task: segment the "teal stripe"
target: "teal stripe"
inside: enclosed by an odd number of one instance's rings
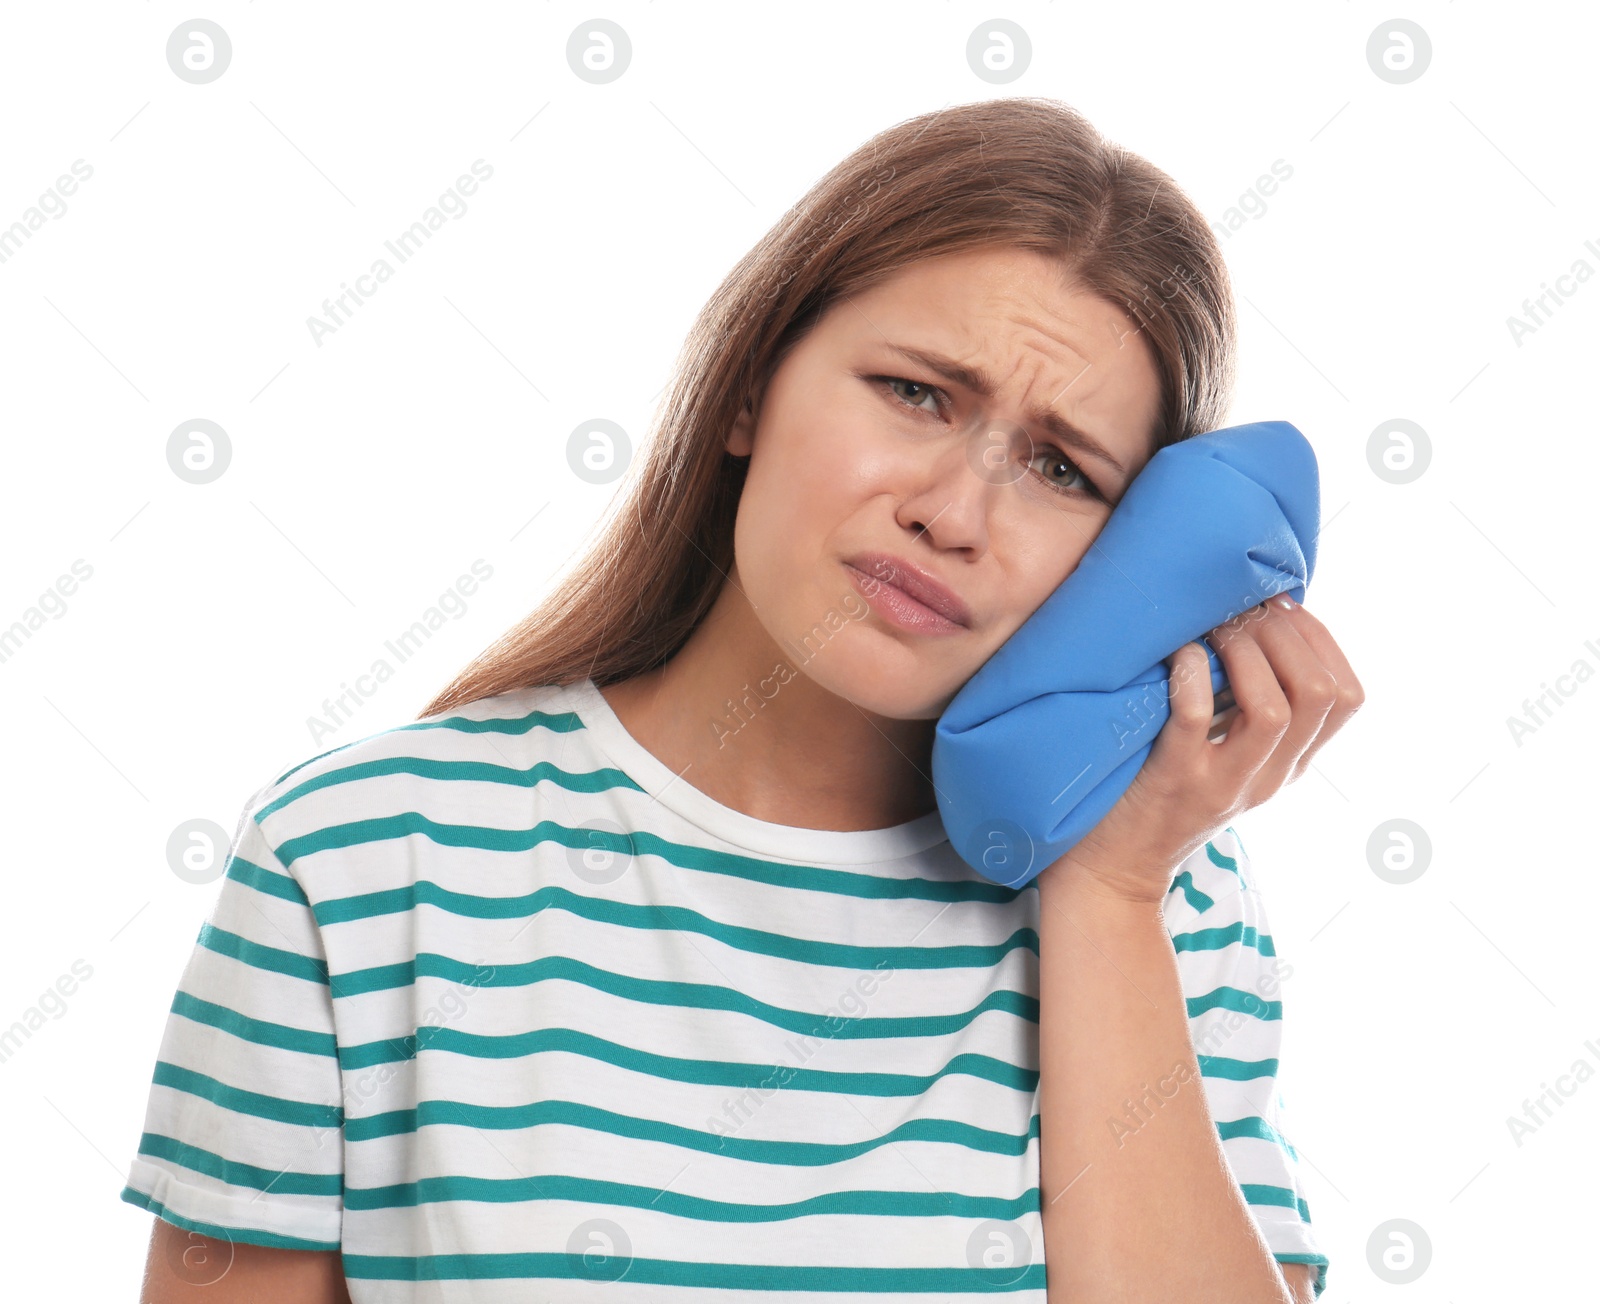
[[[1038,953],[1038,935],[1032,928],[1017,928],[1005,942],[988,945],[959,944],[940,947],[864,946],[793,936],[719,922],[686,907],[630,903],[583,895],[555,885],[519,897],[482,897],[453,892],[423,880],[402,887],[322,902],[313,908],[318,923],[323,927],[412,910],[420,902],[466,918],[521,919],[545,909],[560,909],[576,916],[619,927],[651,931],[676,930],[704,935],[738,950],[809,964],[869,970],[883,963],[894,969],[992,968],[1019,946]],[[341,974],[341,992],[351,991]]]
[[[420,952],[409,960],[342,973],[333,979],[333,998],[337,1000],[370,992],[410,986],[419,977],[434,977],[469,986],[500,987],[525,986],[539,976],[539,970],[553,957],[512,965],[493,966],[492,977],[483,977],[484,967],[430,952]],[[1007,992],[1017,997],[1019,1006],[1017,1012],[1038,1022],[1038,999]],[[1033,938],[1032,930],[1022,930]],[[877,966],[862,966],[870,970]]]
[[[285,1099],[232,1086],[207,1075],[158,1059],[155,1068],[153,1082],[209,1101],[232,1112],[265,1118],[290,1125],[322,1128],[337,1128],[342,1124],[343,1111],[341,1106]]]
[[[138,1154],[162,1159],[229,1184],[263,1192],[270,1190],[276,1195],[340,1196],[344,1188],[341,1173],[324,1174],[296,1172],[261,1167],[231,1160],[215,1153],[160,1134],[147,1132],[142,1135]]]
[[[334,769],[305,780],[260,810],[261,817],[312,792],[334,786],[395,774],[406,774],[434,780],[494,783],[531,789],[541,782],[550,782],[574,792],[597,794],[621,788],[643,793],[643,789],[623,771],[612,766],[584,772],[569,771],[552,762],[540,761],[521,769],[491,762],[441,759],[404,755],[374,759]]]
[[[942,879],[919,875],[892,877],[758,858],[673,841],[648,832],[617,833],[545,820],[529,828],[491,828],[477,825],[441,823],[413,810],[335,825],[287,840],[277,851],[285,866],[304,856],[368,843],[420,836],[443,846],[519,854],[545,842],[583,851],[609,851],[623,857],[653,855],[676,868],[719,874],[769,886],[839,896],[883,900],[921,900],[940,902],[1012,904],[1023,889],[1008,888],[978,877]]]
[[[260,1245],[275,1248],[322,1251],[340,1249],[340,1241],[322,1241],[285,1235],[254,1228],[227,1227],[186,1217],[175,1212],[149,1195],[128,1185],[119,1193],[122,1200],[145,1210],[181,1229],[195,1232],[217,1240]]]
[[[657,1187],[546,1173],[535,1177],[499,1179],[447,1176],[372,1188],[346,1188],[345,1208],[356,1210],[408,1207],[444,1201],[514,1203],[540,1199],[572,1200],[590,1204],[650,1208],[681,1217],[731,1224],[765,1223],[819,1215],[866,1215],[896,1217],[944,1216],[1014,1220],[1039,1210],[1039,1189],[1033,1188],[1012,1199],[932,1191],[842,1191],[784,1203],[753,1205],[744,1201],[726,1202],[661,1190]]]
[[[1223,1141],[1238,1138],[1253,1138],[1281,1146],[1294,1160],[1299,1158],[1285,1137],[1259,1116],[1248,1116],[1241,1119],[1216,1123],[1219,1135]]]
[[[235,854],[230,860],[226,876],[264,893],[289,901],[304,907],[309,907],[309,902],[298,883],[288,875],[267,869]]]
[[[1196,1055],[1202,1076],[1225,1080],[1244,1081],[1266,1076],[1274,1076],[1278,1073],[1279,1062],[1276,1058],[1254,1061],[1246,1061],[1218,1056]]]
[[[541,1100],[513,1106],[487,1106],[448,1100],[426,1100],[413,1109],[394,1110],[365,1117],[347,1117],[343,1137],[350,1144],[412,1134],[428,1126],[458,1126],[484,1131],[519,1131],[551,1123],[708,1153],[720,1153],[743,1161],[791,1167],[820,1167],[850,1160],[891,1143],[914,1142],[955,1145],[973,1151],[1020,1157],[1040,1135],[1040,1115],[1034,1114],[1025,1135],[998,1132],[947,1119],[911,1119],[876,1137],[848,1143],[769,1140],[740,1136],[736,1130],[744,1121],[736,1110],[724,1122],[730,1131],[724,1135],[619,1113],[572,1101]],[[1245,1137],[1277,1142],[1294,1154],[1286,1139],[1260,1117],[1251,1117],[1215,1124],[1221,1140]]]
[[[1232,872],[1237,876],[1239,872],[1236,860],[1220,851],[1214,844],[1208,841],[1206,847],[1208,858],[1215,864]],[[1234,832],[1231,828],[1225,831]]]
[[[954,1055],[940,1070],[928,1075],[806,1069],[787,1066],[675,1057],[644,1051],[574,1029],[550,1028],[504,1038],[490,1038],[440,1026],[429,1048],[484,1058],[517,1058],[545,1052],[564,1052],[607,1063],[639,1073],[673,1081],[750,1088],[777,1084],[795,1089],[878,1096],[916,1096],[947,1075],[960,1073],[1021,1091],[1035,1090],[1038,1070],[1025,1069],[986,1055],[970,1053]]]
[[[346,1254],[342,1255],[343,1272],[350,1279],[418,1281],[509,1279],[612,1281],[626,1273],[628,1283],[712,1289],[717,1288],[789,1292],[845,1292],[957,1294],[964,1292],[997,1292],[1040,1291],[1045,1287],[1045,1263],[992,1268],[962,1267],[895,1268],[698,1263],[637,1257],[596,1258],[596,1254],[538,1253],[458,1254],[424,1256],[379,1256]]]
[[[1228,946],[1237,943],[1257,949],[1261,955],[1271,957],[1276,955],[1271,934],[1260,933],[1256,928],[1239,922],[1223,927],[1216,927],[1173,934],[1172,939],[1175,949],[1179,951],[1211,951],[1224,949]]]
[[[1189,1018],[1195,1018],[1209,1010],[1219,1008],[1240,1012],[1268,1022],[1282,1020],[1282,1001],[1266,1001],[1253,993],[1229,986],[1221,986],[1202,996],[1186,998],[1187,1011]]]
[[[318,1032],[252,1018],[224,1006],[201,999],[179,988],[171,1007],[172,1013],[220,1030],[255,1044],[322,1056],[333,1056],[338,1052],[334,1034]]]
[[[419,952],[410,960],[353,971],[338,975],[333,984],[335,999],[412,985],[418,977],[435,977],[470,986],[515,986],[523,984],[513,980],[513,972],[531,968],[532,964],[493,967],[492,977],[483,977],[483,967],[430,952]]]
[[[1309,1208],[1305,1201],[1297,1196],[1294,1191],[1276,1185],[1254,1184],[1239,1184],[1248,1204],[1259,1206],[1288,1208],[1296,1210],[1302,1222],[1310,1223]]]
[[[415,1207],[431,1203],[461,1201],[504,1204],[543,1200],[567,1200],[584,1204],[652,1209],[663,1214],[730,1225],[778,1222],[807,1216],[948,1217],[1013,1221],[1039,1211],[1040,1193],[1036,1186],[1013,1198],[966,1195],[958,1192],[874,1190],[839,1191],[777,1204],[714,1200],[650,1186],[559,1174],[541,1174],[533,1177],[493,1178],[442,1176],[378,1187],[345,1187],[344,1208],[354,1211]]]
[[[446,1100],[426,1100],[416,1107],[346,1120],[344,1137],[349,1144],[411,1134],[427,1126],[458,1126],[487,1131],[521,1130],[546,1124],[558,1124],[754,1162],[795,1167],[818,1167],[853,1159],[890,1143],[914,1141],[954,1145],[973,1151],[1019,1157],[1039,1135],[1040,1115],[1033,1115],[1028,1132],[1022,1135],[992,1131],[947,1119],[910,1119],[882,1134],[856,1142],[831,1143],[761,1139],[741,1136],[736,1132],[750,1112],[734,1109],[718,1121],[729,1129],[728,1135],[627,1115],[576,1102],[560,1100],[540,1100],[517,1106],[485,1106]]]
[[[219,954],[230,956],[256,968],[276,972],[325,985],[330,982],[326,963],[294,952],[260,944],[206,922],[199,931],[198,944]]]
[[[620,998],[651,1006],[730,1011],[786,1031],[838,1040],[941,1036],[959,1033],[986,1012],[995,1010],[1034,1024],[1038,1023],[1038,999],[1012,990],[993,991],[970,1010],[944,1015],[826,1017],[813,1012],[786,1009],[756,999],[740,991],[716,985],[643,979],[616,974],[565,956],[545,956],[537,960],[470,973],[470,966],[442,957],[418,955],[417,960],[441,961],[458,968],[430,976],[453,977],[470,986],[527,986],[537,982],[557,979],[584,985]],[[414,1058],[419,1040],[426,1042],[435,1035],[428,1024],[412,1035],[341,1047],[341,1066],[353,1069]],[[388,985],[408,985],[414,979],[409,966],[403,963],[359,972],[401,979]],[[341,997],[371,990],[367,979],[345,974],[337,979]]]
[[[585,728],[578,716],[572,712],[549,713],[536,710],[524,716],[477,720],[454,716],[436,720],[427,720],[391,727],[318,754],[282,773],[271,786],[275,786],[309,765],[373,738],[415,730],[443,729],[468,734],[482,734],[491,733],[510,736],[526,734],[538,726],[560,733],[574,732]],[[257,815],[264,816],[298,794],[292,792],[285,794],[261,810]]]
[[[1181,890],[1188,905],[1198,912],[1204,911],[1214,904],[1214,899],[1198,888],[1195,884],[1190,871],[1184,870],[1176,875],[1172,885],[1168,890],[1168,895],[1175,891]]]

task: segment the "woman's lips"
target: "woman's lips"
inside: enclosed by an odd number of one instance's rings
[[[957,592],[931,572],[898,555],[872,551],[865,551],[843,559],[846,564],[881,582],[891,584],[915,602],[934,611],[952,623],[970,628],[972,623],[970,610]]]
[[[965,632],[966,627],[953,621],[914,598],[901,589],[848,563],[842,564],[875,613],[890,623],[911,632],[929,635],[946,635]]]

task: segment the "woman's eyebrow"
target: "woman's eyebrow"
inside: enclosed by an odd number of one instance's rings
[[[985,369],[966,365],[934,352],[885,342],[885,346],[896,353],[987,399],[994,397],[997,387],[992,377]],[[1052,409],[1040,408],[1026,413],[1030,423],[1040,426],[1060,442],[1096,457],[1126,477],[1127,469],[1102,443]]]

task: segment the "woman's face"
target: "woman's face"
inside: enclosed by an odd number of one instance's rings
[[[733,576],[782,659],[823,688],[871,712],[898,719],[937,718],[958,690],[1075,568],[1152,452],[1161,387],[1153,355],[1136,325],[1121,309],[1070,284],[1059,261],[1031,251],[997,247],[924,260],[871,289],[835,303],[775,371],[755,411],[742,413],[727,442],[728,451],[751,458],[737,517]],[[935,578],[965,606],[965,623],[942,618],[897,594],[902,576],[883,557],[910,564]],[[1082,431],[1103,446],[1109,461],[1062,440],[1064,426]]]

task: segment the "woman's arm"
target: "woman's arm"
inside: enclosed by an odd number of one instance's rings
[[[1295,1304],[1315,1304],[1316,1295],[1315,1291],[1316,1267],[1308,1264],[1294,1263],[1280,1264],[1280,1266]]]
[[[216,1240],[177,1228],[159,1217],[154,1219],[140,1304],[265,1304],[268,1300],[297,1304],[350,1304],[339,1251],[290,1250]]]
[[[1327,628],[1305,608],[1281,594],[1209,632],[1237,703],[1224,738],[1210,737],[1216,706],[1201,646],[1187,643],[1168,659],[1171,713],[1131,784],[1093,830],[1039,875],[1041,1191],[1050,1304],[1101,1304],[1175,1298],[1198,1304],[1296,1304],[1234,1178],[1209,1109],[1189,1026],[1180,968],[1163,913],[1176,870],[1225,821],[1260,804],[1300,774],[1365,701],[1362,686]]]
[[[1041,1191],[1049,1304],[1138,1304],[1157,1299],[1182,1299],[1188,1304],[1297,1304],[1231,1173],[1207,1103],[1190,1032],[1176,954],[1158,903],[1135,902],[1105,889],[1074,865],[1070,853],[1039,874]]]

